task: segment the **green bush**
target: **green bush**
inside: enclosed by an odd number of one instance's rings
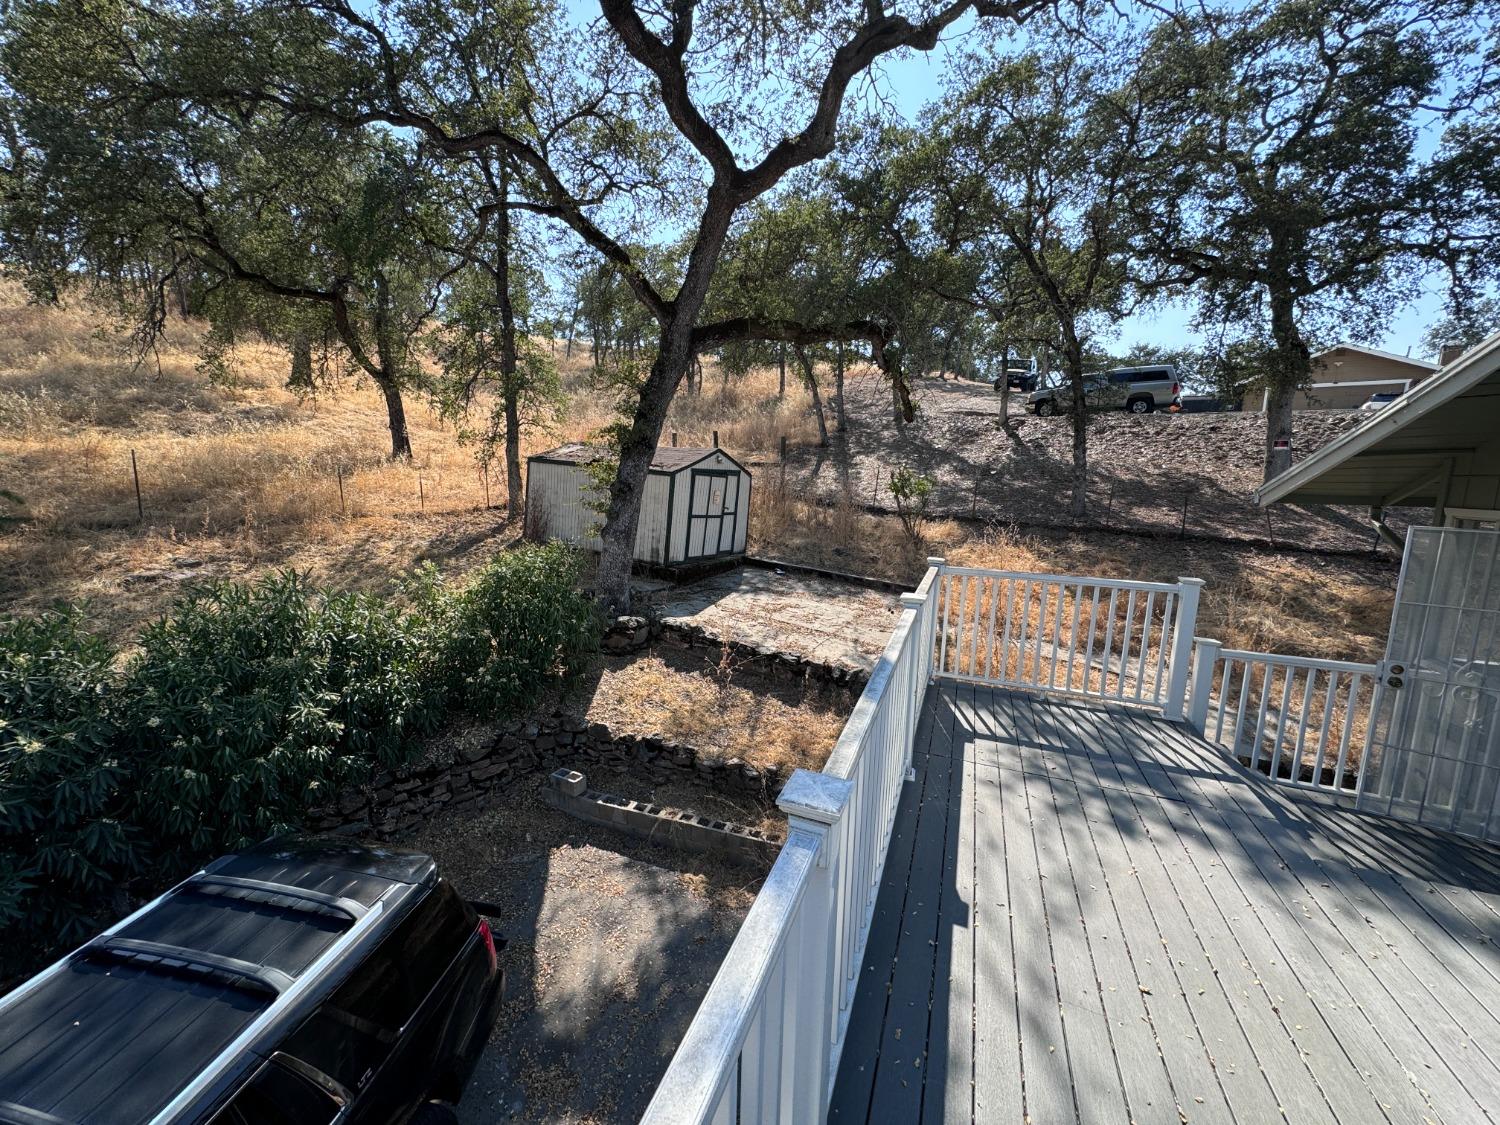
[[[97,927],[96,916],[118,878],[135,866],[139,836],[119,819],[120,791],[127,772],[115,753],[115,654],[107,643],[85,631],[81,612],[71,608],[30,619],[0,618],[0,952],[0,977],[15,971],[27,951],[78,942]]]
[[[129,806],[132,820],[146,828],[163,858],[173,860],[231,847],[294,826],[299,814],[375,766],[399,763],[413,736],[429,729],[435,710],[424,681],[420,640],[395,604],[369,595],[324,594],[295,573],[287,572],[249,584],[218,582],[193,589],[168,615],[145,630],[127,673],[128,710],[120,734],[138,771]]]
[[[194,588],[140,636],[138,651],[123,663],[107,643],[87,633],[76,608],[33,619],[0,619],[0,950],[0,972],[91,933],[121,878],[143,871],[157,881],[223,851],[295,826],[308,809],[333,798],[340,787],[410,759],[418,739],[456,709],[487,717],[513,714],[535,702],[551,683],[574,671],[598,641],[594,607],[578,590],[579,560],[555,544],[499,554],[461,587],[449,586],[431,566],[408,578],[398,599],[322,591],[291,571],[250,583],[217,582]]]
[[[556,543],[500,554],[479,569],[459,598],[457,645],[464,655],[451,663],[467,670],[460,701],[468,710],[481,714],[509,714],[532,705],[548,682],[576,673],[585,654],[598,646],[598,618],[591,602],[578,591],[579,555]]]

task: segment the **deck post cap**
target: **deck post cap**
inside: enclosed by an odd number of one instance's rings
[[[1199,578],[1189,577],[1178,577],[1178,583],[1185,585],[1193,585],[1201,587],[1205,584],[1205,580]]]
[[[899,595],[900,604],[906,607],[920,607],[926,602],[926,595],[913,592],[904,592]]]
[[[778,806],[789,816],[797,816],[822,824],[834,824],[840,819],[847,805],[853,786],[851,781],[820,772],[796,769],[777,799]]]
[[[928,567],[943,567],[946,563],[946,558],[939,556],[929,556],[926,560]]]

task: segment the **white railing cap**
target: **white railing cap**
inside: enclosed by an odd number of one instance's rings
[[[778,806],[789,816],[798,816],[823,824],[835,824],[843,814],[853,788],[852,781],[820,772],[796,769],[778,797]]]
[[[1193,644],[1200,646],[1213,646],[1222,648],[1222,642],[1216,639],[1203,636],[1194,635],[1193,640]]]
[[[1177,580],[1179,585],[1193,585],[1201,587],[1205,585],[1205,580],[1193,577],[1185,577],[1179,576]]]
[[[914,592],[904,592],[899,595],[900,604],[910,608],[922,606],[925,602],[927,595]]]
[[[946,565],[946,558],[941,556],[930,556],[925,560],[929,568],[939,568]]]

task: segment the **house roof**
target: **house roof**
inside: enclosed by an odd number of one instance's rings
[[[735,464],[740,464],[722,449],[699,447],[658,447],[650,465],[650,470],[670,473],[688,467],[716,454],[720,454]],[[590,464],[611,459],[615,453],[605,447],[573,442],[534,455],[528,460],[569,464]]]
[[[1341,351],[1350,351],[1408,365],[1426,372],[1438,371],[1439,366],[1431,362],[1380,350],[1349,342],[1343,342],[1315,354],[1312,359],[1316,362]]]
[[[1276,502],[1325,503],[1380,506],[1402,503],[1417,505],[1437,502],[1442,479],[1454,458],[1500,441],[1500,333],[1466,353],[1334,441],[1320,449],[1256,492],[1255,501],[1263,506]]]

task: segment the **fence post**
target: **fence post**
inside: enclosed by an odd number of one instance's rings
[[[137,461],[136,452],[133,448],[130,452],[135,495],[138,512],[138,522],[144,522],[144,512]]]
[[[1174,721],[1182,718],[1184,701],[1189,676],[1193,641],[1200,591],[1204,584],[1202,579],[1178,577],[1179,589],[1176,618],[1170,659],[1167,696],[1163,704],[1163,717]]]
[[[1190,688],[1188,721],[1192,729],[1202,737],[1205,733],[1213,681],[1214,668],[1222,648],[1221,642],[1210,638],[1194,637],[1194,654]]]
[[[783,1022],[783,1033],[793,1037],[792,1050],[782,1050],[782,1059],[793,1060],[789,1094],[781,1103],[791,1108],[786,1120],[799,1121],[824,1121],[832,1088],[832,1071],[840,1022],[840,996],[849,968],[839,964],[838,952],[844,948],[845,928],[862,924],[863,919],[847,916],[849,896],[840,892],[847,873],[843,870],[844,840],[850,822],[845,816],[853,790],[853,782],[818,772],[795,770],[776,803],[788,817],[788,839],[800,832],[820,838],[821,846],[796,916],[796,924],[785,954],[787,966],[787,1006],[793,1014]]]

